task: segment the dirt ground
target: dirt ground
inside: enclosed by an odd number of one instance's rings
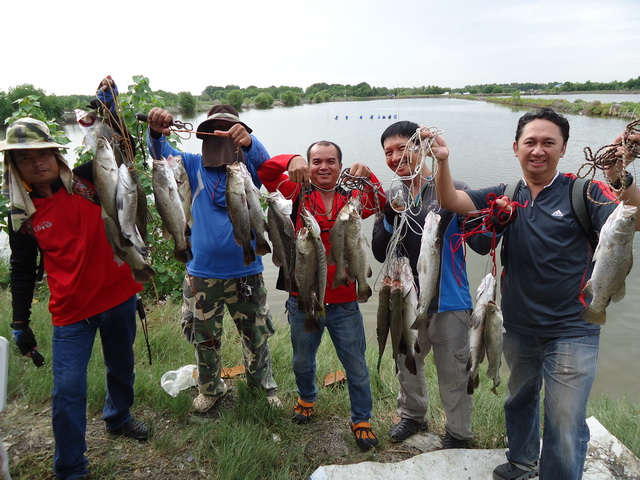
[[[210,478],[206,465],[198,464],[186,449],[174,448],[171,456],[160,455],[145,442],[115,437],[106,433],[100,415],[89,415],[87,426],[88,457],[91,467],[91,479],[97,480],[104,477],[108,471],[113,476],[114,461],[118,469],[117,479],[152,479],[157,480]],[[52,473],[42,476],[43,464],[49,472],[53,463],[54,442],[51,427],[51,407],[35,411],[27,406],[10,403],[0,415],[0,437],[4,439],[4,446],[10,460],[12,480],[26,479],[51,480],[55,478]],[[418,449],[405,445],[387,443],[385,448],[377,449],[373,452],[362,453],[353,448],[353,439],[346,428],[335,428],[341,423],[341,419],[328,416],[314,419],[304,454],[310,465],[345,464],[364,461],[393,462],[401,461],[421,453]],[[153,436],[171,438],[171,427],[169,419],[156,416],[151,412],[143,412],[144,418],[152,421],[155,431]],[[229,395],[221,400],[220,408],[233,408],[233,396]],[[193,415],[193,422],[209,421],[207,417],[207,416]],[[38,476],[28,471],[28,465],[37,465]]]

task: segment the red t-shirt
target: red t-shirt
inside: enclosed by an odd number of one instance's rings
[[[33,232],[38,244],[41,249],[50,292],[49,308],[54,326],[59,326],[71,324],[103,312],[120,304],[142,289],[142,285],[134,281],[129,267],[125,262],[116,263],[114,252],[107,239],[104,224],[101,215],[101,207],[77,194],[70,195],[65,188],[60,188],[53,196],[44,198],[32,198],[37,211],[32,218]]]

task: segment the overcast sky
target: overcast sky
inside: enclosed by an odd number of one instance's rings
[[[305,88],[316,82],[351,84],[366,82],[373,86],[406,87],[433,85],[456,88],[472,84],[524,82],[594,82],[623,81],[640,76],[640,0],[492,0],[488,1],[466,0],[287,0],[169,1],[111,0],[99,2],[72,0],[49,1],[35,0],[28,2],[3,2],[2,10],[3,61],[0,70],[0,91],[28,82],[50,94],[93,94],[100,79],[110,73],[122,88],[130,84],[134,75],[148,76],[152,89],[199,94],[207,86],[297,86]]]

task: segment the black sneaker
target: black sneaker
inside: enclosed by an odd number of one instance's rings
[[[449,433],[447,432],[442,443],[442,449],[465,449],[469,448],[469,440],[463,439],[458,439],[454,437]]]
[[[411,419],[406,419],[402,418],[400,422],[395,425],[389,430],[388,434],[392,442],[399,442],[405,440],[410,437],[416,433],[420,430],[428,430],[428,425],[426,421],[422,423]]]
[[[493,480],[524,480],[538,477],[539,472],[537,461],[533,468],[534,469],[528,471],[521,468],[510,462],[497,466],[493,472]]]
[[[357,445],[361,450],[365,451],[377,446],[378,442],[378,438],[372,431],[371,424],[368,422],[360,422],[355,424],[354,423],[350,423],[351,430],[355,437],[355,441]]]
[[[138,419],[134,419],[132,416],[125,424],[120,427],[116,429],[107,429],[108,433],[119,436],[124,436],[132,438],[143,441],[147,440],[149,435],[148,427],[146,423]]]

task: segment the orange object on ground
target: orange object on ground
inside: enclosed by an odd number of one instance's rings
[[[346,381],[346,377],[341,370],[339,370],[329,374],[325,376],[324,382],[324,386],[326,387],[338,385]]]

